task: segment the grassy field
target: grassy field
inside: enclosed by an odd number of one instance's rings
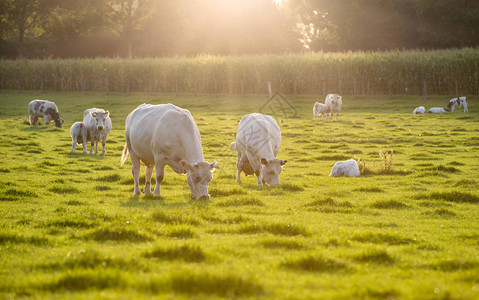
[[[343,97],[343,110],[338,121],[312,121],[313,96],[287,97],[298,114],[293,118],[278,118],[283,137],[279,158],[289,160],[280,177],[281,187],[257,187],[255,177],[243,178],[242,186],[235,181],[235,153],[229,149],[242,115],[257,111],[267,100],[261,96],[216,96],[122,94],[47,93],[0,91],[0,298],[128,298],[197,298],[332,299],[336,298],[385,299],[479,299],[479,191],[479,98],[469,97],[469,114],[458,110],[451,114],[411,115],[415,106],[445,106],[448,97],[413,98],[407,97]],[[200,129],[205,160],[217,160],[220,166],[209,186],[210,201],[192,201],[186,178],[167,167],[160,199],[142,196],[134,198],[130,159],[122,168],[119,162],[124,143],[124,121],[127,114],[141,103],[169,103],[176,104],[191,111]],[[114,127],[108,139],[106,156],[81,154],[71,154],[70,125],[81,120],[83,110],[94,106],[109,109]],[[55,100],[66,126],[62,129],[28,126],[27,103],[34,98]],[[357,178],[328,178],[334,162],[357,157],[365,164],[367,175]],[[391,162],[379,156],[381,150],[395,153]]]

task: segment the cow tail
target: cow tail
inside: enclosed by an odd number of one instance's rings
[[[121,165],[123,165],[127,159],[129,154],[129,152],[126,142],[123,150],[123,153],[120,161]]]

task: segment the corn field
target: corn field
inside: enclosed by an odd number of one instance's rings
[[[462,95],[477,95],[479,91],[479,49],[466,48],[458,50],[375,52],[322,53],[243,56],[208,56],[165,58],[135,59],[130,60],[109,58],[85,59],[0,60],[0,89],[34,90],[123,92],[145,92],[253,94],[265,94],[268,90],[267,86],[270,81],[274,91],[290,94],[315,94],[338,93],[345,95],[404,94],[421,95],[425,94],[454,95],[458,92]]]

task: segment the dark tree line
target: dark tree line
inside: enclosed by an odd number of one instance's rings
[[[472,47],[479,46],[479,1],[475,0],[284,0],[279,2],[272,0],[1,0],[0,5],[0,57],[6,58],[85,57],[109,56],[134,57],[212,54],[217,55],[267,53],[290,53],[308,49],[315,51],[380,50],[422,48],[426,49]]]

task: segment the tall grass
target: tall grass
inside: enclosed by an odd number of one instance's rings
[[[0,89],[51,90],[66,91],[143,92],[164,92],[254,94],[267,92],[267,83],[271,82],[274,90],[278,90],[284,93],[321,94],[334,91],[343,94],[424,94],[424,84],[428,94],[455,95],[456,81],[460,94],[479,94],[479,49],[466,48],[459,50],[327,53],[291,54],[284,55],[213,56],[137,59],[132,60],[99,58],[95,59],[35,60],[2,60],[0,64]]]

